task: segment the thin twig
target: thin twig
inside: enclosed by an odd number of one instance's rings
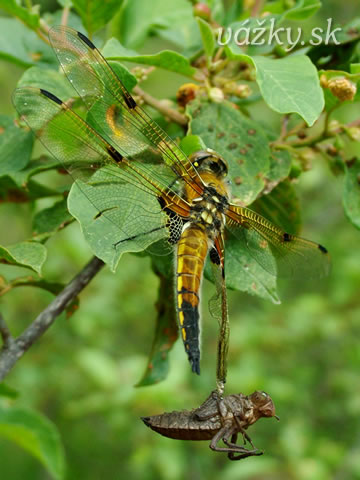
[[[301,121],[297,124],[291,129],[287,132],[283,139],[286,139],[296,134],[301,130],[307,127],[305,120]]]
[[[137,86],[132,90],[135,94],[140,96],[144,101],[144,102],[157,110],[165,116],[171,120],[183,126],[186,126],[188,122],[186,116],[170,108],[160,101],[141,89],[141,88]]]
[[[14,341],[14,339],[12,336],[8,326],[5,321],[1,313],[0,314],[0,334],[3,341],[3,349],[10,348]]]
[[[287,114],[285,115],[284,115],[282,119],[281,130],[279,140],[282,141],[286,136],[287,132],[287,128],[289,121],[289,115]]]
[[[36,340],[40,338],[56,319],[74,299],[87,285],[104,265],[104,261],[94,257],[84,268],[63,290],[30,325],[20,336],[4,345],[0,353],[0,381],[2,381],[9,371],[31,346]],[[4,335],[2,327],[2,336]]]
[[[251,9],[251,16],[253,17],[258,17],[263,7],[264,1],[265,0],[255,0],[254,4]]]
[[[68,22],[68,19],[70,11],[70,7],[66,6],[63,10],[61,20],[61,24],[62,26],[66,26]]]
[[[344,127],[360,127],[360,119],[357,119],[343,126],[341,125],[336,129],[330,133],[325,134],[325,130],[318,134],[301,139],[279,142],[278,140],[271,143],[272,147],[278,149],[287,149],[291,147],[302,147],[309,146],[311,147],[318,143],[326,140],[333,139],[336,134],[344,132]]]

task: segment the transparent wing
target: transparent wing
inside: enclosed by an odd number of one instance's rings
[[[18,112],[53,156],[57,158],[75,179],[79,180],[78,184],[82,191],[99,212],[94,218],[94,222],[104,217],[119,227],[119,238],[114,239],[114,245],[129,239],[134,245],[135,250],[142,250],[152,243],[168,236],[168,217],[163,209],[172,207],[174,212],[187,217],[188,205],[168,184],[173,181],[167,172],[162,176],[151,175],[152,170],[161,170],[161,165],[143,167],[140,162],[123,157],[94,130],[65,104],[48,92],[30,87],[16,90],[13,97],[14,104]]]
[[[326,248],[321,245],[285,232],[255,212],[247,208],[231,204],[226,213],[226,226],[237,238],[245,243],[253,258],[266,270],[273,275],[302,277],[306,276],[316,278],[326,276],[330,270],[330,258]]]
[[[174,174],[199,192],[201,192],[201,180],[196,170],[181,149],[168,136],[146,113],[135,101],[110,66],[89,39],[82,34],[68,27],[58,26],[51,29],[49,35],[52,46],[66,75],[88,108],[88,120],[105,139],[126,157],[142,154],[146,151],[151,155],[160,157],[165,164]]]

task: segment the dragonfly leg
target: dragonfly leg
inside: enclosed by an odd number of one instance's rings
[[[246,458],[250,456],[259,456],[263,454],[263,452],[255,448],[252,449],[254,450],[248,450],[244,448],[242,452],[240,452],[235,449],[231,451],[228,452],[228,458],[231,460],[240,460],[244,458]],[[233,433],[231,437],[231,442],[228,442],[229,446],[238,446],[236,445],[237,437],[237,433]]]
[[[251,439],[245,430],[242,428],[240,420],[238,417],[239,416],[234,416],[235,421],[237,424],[238,428],[238,432],[242,434],[244,444],[246,444],[246,441],[248,441],[253,448],[255,448],[253,444]]]
[[[227,422],[217,433],[213,438],[210,444],[210,448],[214,451],[228,453],[228,458],[232,460],[239,460],[251,456],[258,456],[263,454],[263,452],[257,449],[249,450],[242,446],[236,444],[237,438],[237,433],[234,433],[234,425]],[[218,444],[221,440],[225,443],[226,447],[219,447]],[[231,441],[228,440],[231,436]]]

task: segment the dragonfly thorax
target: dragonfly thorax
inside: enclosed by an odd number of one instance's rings
[[[225,223],[225,218],[224,213],[229,204],[227,195],[222,194],[213,186],[205,185],[205,186],[202,196],[192,199],[192,203],[190,216],[191,222],[202,226],[207,232],[210,238],[215,237],[217,233],[223,230]]]

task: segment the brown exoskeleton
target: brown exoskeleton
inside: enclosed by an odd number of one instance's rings
[[[168,438],[187,440],[211,440],[210,448],[215,451],[228,453],[229,460],[239,460],[251,456],[263,455],[263,452],[255,448],[250,438],[245,431],[248,427],[256,422],[261,417],[276,417],[274,404],[270,396],[266,392],[256,391],[250,395],[236,394],[230,395],[220,398],[217,391],[213,391],[205,402],[199,407],[190,411],[175,411],[149,417],[141,417],[145,424],[155,431]],[[244,445],[247,441],[251,444],[252,450],[236,444],[238,433],[243,435]],[[219,440],[224,441],[225,447],[218,447]]]

